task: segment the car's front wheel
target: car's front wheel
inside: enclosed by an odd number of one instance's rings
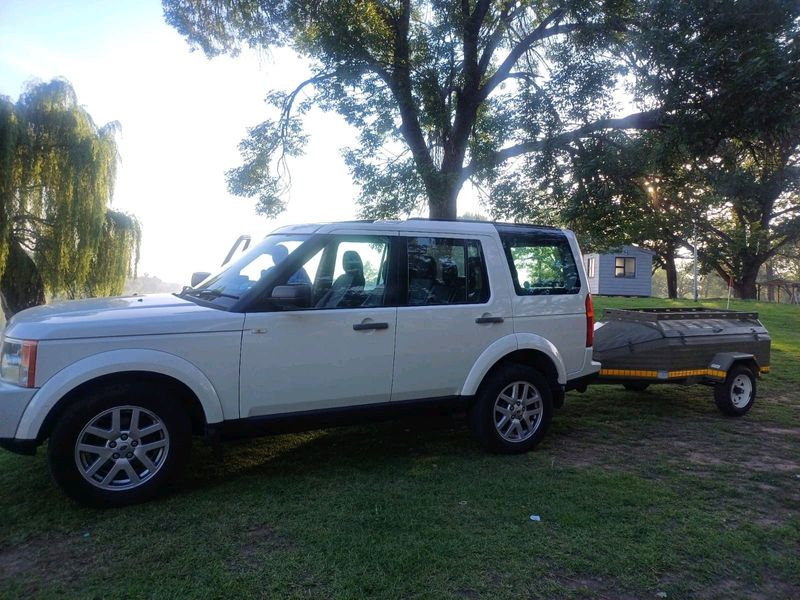
[[[537,369],[517,364],[506,364],[499,368],[483,383],[469,414],[471,429],[481,445],[492,452],[512,454],[526,452],[539,443],[544,436],[549,426],[553,413],[552,394],[547,380]]]
[[[51,434],[48,449],[49,466],[53,478],[68,495],[81,503],[100,507],[122,506],[146,501],[159,494],[178,473],[187,460],[191,441],[191,426],[187,415],[179,403],[169,396],[167,390],[155,383],[119,383],[94,391],[68,408],[59,418]]]

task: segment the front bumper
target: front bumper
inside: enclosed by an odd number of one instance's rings
[[[36,440],[21,440],[15,439],[17,428],[24,412],[29,403],[38,390],[31,388],[24,388],[0,381],[0,447],[16,452],[30,454],[32,449],[36,448]]]

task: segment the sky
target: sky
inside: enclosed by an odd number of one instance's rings
[[[215,271],[236,238],[245,233],[257,238],[284,224],[352,219],[358,215],[355,200],[358,193],[341,158],[341,147],[355,143],[355,131],[337,115],[314,110],[305,122],[310,138],[305,155],[290,162],[292,181],[287,211],[272,221],[255,213],[255,199],[233,196],[227,192],[224,172],[241,164],[237,146],[250,127],[259,124],[271,114],[264,100],[269,89],[292,89],[309,71],[306,63],[290,51],[280,50],[270,54],[246,51],[236,58],[223,56],[209,60],[201,51],[191,52],[188,43],[165,22],[159,0],[0,0],[0,94],[16,99],[28,81],[64,77],[73,84],[79,101],[99,125],[115,120],[122,124],[118,142],[121,159],[112,207],[137,215],[144,229],[139,273],[154,275],[166,281],[187,285],[193,271]],[[464,198],[459,211],[475,211],[474,201]]]

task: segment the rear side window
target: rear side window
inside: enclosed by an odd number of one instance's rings
[[[408,238],[407,300],[406,304],[410,306],[464,304],[478,304],[487,302],[489,297],[489,288],[484,257],[479,240],[421,237]]]
[[[580,280],[576,263],[567,239],[563,234],[556,232],[544,232],[542,233],[523,233],[519,234],[501,233],[501,238],[510,269],[516,292],[520,296],[577,294],[580,290]]]

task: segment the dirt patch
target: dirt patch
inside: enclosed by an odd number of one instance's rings
[[[706,600],[720,600],[732,598],[748,598],[754,600],[770,600],[780,598],[795,598],[800,597],[800,587],[773,577],[762,585],[752,585],[733,579],[724,579],[694,592],[691,597]]]
[[[558,585],[585,596],[602,600],[634,600],[640,596],[626,594],[620,591],[618,586],[613,583],[598,577],[582,576],[570,577],[562,576],[557,578]]]
[[[775,472],[789,472],[800,471],[800,463],[782,459],[776,456],[760,455],[756,455],[749,458],[743,463],[747,468],[758,471]]]
[[[236,555],[227,564],[227,569],[238,572],[258,570],[262,565],[264,557],[275,552],[284,552],[294,550],[297,546],[284,535],[278,532],[269,525],[259,525],[241,533],[241,544]]]
[[[711,453],[696,450],[694,451],[690,451],[686,456],[686,460],[691,463],[702,465],[719,465],[724,463],[725,461],[721,460],[719,456]]]
[[[800,437],[800,429],[792,429],[772,427],[761,427],[763,432],[775,435],[785,435],[789,436]]]
[[[72,535],[52,533],[46,535],[35,537],[18,544],[0,548],[0,589],[15,584],[20,587],[20,591],[29,595],[35,595],[39,588],[39,581],[57,581],[71,585],[77,584],[90,572],[95,574],[103,567],[97,563],[95,542],[82,534]]]

